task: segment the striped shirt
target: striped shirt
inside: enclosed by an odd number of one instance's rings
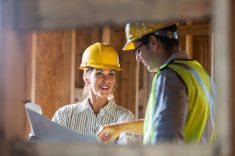
[[[114,123],[119,123],[125,121],[131,121],[135,119],[134,116],[131,111],[117,105],[113,99],[110,99],[108,103],[103,107],[100,110],[100,112],[97,117],[93,112],[92,108],[89,106],[88,98],[83,101],[83,102],[75,104],[67,105],[59,109],[55,114],[52,120],[53,121],[76,132],[83,134],[94,135],[96,135],[102,125],[108,125]],[[122,132],[120,136],[112,141],[114,142],[121,145],[136,143],[136,135],[132,134],[133,133]]]

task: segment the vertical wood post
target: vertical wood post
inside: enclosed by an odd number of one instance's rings
[[[234,38],[234,28],[230,25],[232,16],[231,7],[231,2],[234,0],[215,0],[215,36],[214,47],[215,45],[214,65],[215,81],[217,90],[216,105],[216,133],[217,145],[220,149],[221,155],[227,155],[231,152],[232,146],[234,149],[234,145],[231,144],[232,137],[234,133],[234,129],[230,129],[232,128],[231,124],[234,118],[234,109],[232,109],[234,105],[234,86],[231,85],[234,84],[234,79],[230,76],[234,75],[234,59],[233,52],[231,48],[234,44],[230,39]],[[233,30],[231,32],[231,27]],[[228,113],[230,111],[231,115]],[[234,10],[234,5],[233,8]]]
[[[230,25],[230,32],[229,41],[231,48],[230,52],[231,56],[230,58],[231,64],[231,76],[232,76],[230,80],[231,84],[230,97],[231,95],[231,107],[230,111],[231,125],[231,136],[232,140],[231,142],[232,152],[230,153],[235,154],[235,148],[234,150],[235,144],[235,119],[234,121],[235,115],[234,116],[235,106],[235,98],[234,94],[235,90],[235,67],[235,53],[234,55],[235,49],[234,39],[235,35],[235,15],[235,4],[234,0],[230,0],[231,3],[230,8],[231,12],[230,13],[230,19],[229,17]]]
[[[23,123],[25,112],[24,105],[26,89],[25,80],[26,73],[25,69],[26,55],[25,49],[26,45],[26,35],[21,33],[17,32],[14,27],[15,23],[14,22],[14,0],[9,0],[7,1],[1,1],[1,8],[0,13],[2,20],[1,25],[1,29],[0,60],[0,106],[0,139],[3,139],[9,141],[16,138],[22,138],[24,134],[24,130]]]
[[[73,78],[75,70],[74,71],[75,55],[75,30],[70,31],[54,32],[36,32],[36,42],[33,38],[34,47],[35,51],[33,49],[33,57],[34,63],[33,61],[35,76],[35,80],[31,86],[35,86],[32,97],[36,97],[32,101],[38,104],[42,107],[42,111],[45,116],[51,119],[53,116],[56,110],[65,105],[73,103],[74,87],[74,78]]]
[[[193,57],[193,36],[191,35],[186,35],[186,50],[188,53],[190,59],[194,58]],[[191,21],[187,21],[187,25],[192,25],[192,21],[190,20]]]

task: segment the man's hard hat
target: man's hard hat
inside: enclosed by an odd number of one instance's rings
[[[109,45],[105,43],[95,43],[87,48],[84,53],[82,58],[82,62],[80,66],[80,69],[84,70],[86,66],[90,66],[96,68],[108,68],[115,69],[119,71],[122,70],[120,67],[118,54],[117,54],[116,50]]]
[[[162,29],[175,24],[178,25],[178,23],[176,22],[170,22],[172,23],[156,24],[136,23],[134,24],[127,23],[125,29],[126,39],[127,41],[124,47],[123,46],[123,50],[130,50],[135,49],[133,42],[134,41],[138,39],[141,39],[142,37],[151,33],[161,36],[169,38],[176,38],[177,40],[177,34],[176,32],[168,31],[164,31],[160,30]]]

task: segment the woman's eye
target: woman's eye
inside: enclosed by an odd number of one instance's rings
[[[101,72],[97,72],[96,75],[102,75],[102,73]]]
[[[114,73],[110,73],[109,76],[114,76]]]

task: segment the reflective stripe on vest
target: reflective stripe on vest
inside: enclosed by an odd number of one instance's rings
[[[184,132],[185,138],[185,142],[189,142],[200,143],[198,142],[210,143],[214,141],[214,111],[215,87],[213,82],[207,74],[206,72],[197,61],[193,60],[189,61],[176,60],[167,66],[178,74],[181,77],[185,84],[188,92],[188,97],[189,101],[188,112],[185,125]],[[153,126],[152,122],[154,106],[154,94],[155,84],[158,74],[159,76],[160,71],[155,75],[153,80],[151,92],[147,107],[146,112],[144,127],[144,135],[150,136],[150,138],[144,138],[144,145],[147,142],[153,142]],[[166,64],[159,69],[161,70],[166,67]]]
[[[144,133],[143,138],[143,144],[146,145],[148,143],[152,143],[153,133],[154,128],[152,122],[153,115],[154,109],[155,97],[154,99],[155,89],[155,83],[159,74],[161,69],[162,69],[167,66],[165,65],[164,65],[160,67],[160,69],[155,75],[152,82],[152,86],[150,95],[147,106],[145,116],[144,124],[143,135]],[[145,136],[151,136],[150,138]]]

